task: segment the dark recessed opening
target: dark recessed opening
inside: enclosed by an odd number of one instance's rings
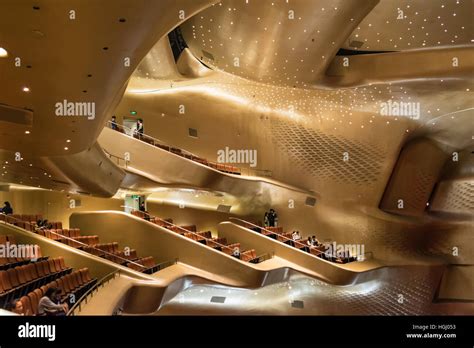
[[[26,68],[31,69],[33,67],[31,65],[27,65]]]
[[[87,93],[87,90],[84,90],[81,92],[86,93]]]
[[[108,50],[108,47],[103,47],[103,50]]]
[[[87,77],[90,77],[88,78],[92,77],[92,74],[88,74]]]
[[[314,42],[315,41],[313,37],[312,42]]]
[[[121,18],[120,17],[119,22],[123,23],[127,21],[126,20],[125,18]]]
[[[189,128],[188,132],[189,136],[197,138],[198,137],[198,133],[197,129]]]
[[[40,7],[38,6],[33,6],[33,10],[40,10]]]

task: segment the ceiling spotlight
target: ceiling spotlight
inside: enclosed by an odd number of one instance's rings
[[[68,150],[68,147],[64,147],[64,150]]]
[[[72,141],[69,139],[67,139],[66,142],[69,143]]]
[[[0,58],[3,58],[8,56],[8,53],[4,48],[0,47]]]
[[[30,89],[27,87],[23,87],[22,91],[23,90],[25,92],[30,92]]]
[[[25,134],[30,134],[30,131],[26,130],[28,131],[25,131]]]

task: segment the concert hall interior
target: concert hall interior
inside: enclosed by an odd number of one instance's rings
[[[64,315],[68,316],[271,315],[297,316],[344,315],[474,315],[474,202],[473,1],[465,0],[0,0],[0,315]]]

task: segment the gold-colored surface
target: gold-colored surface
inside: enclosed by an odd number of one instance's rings
[[[80,250],[25,230],[13,226],[0,223],[0,234],[5,235],[13,235],[18,244],[33,245],[39,245],[43,256],[48,256],[52,258],[61,256],[64,257],[65,263],[68,267],[78,269],[88,267],[92,276],[99,279],[112,272],[118,269],[125,274],[137,279],[153,280],[151,276],[135,271],[107,260]]]
[[[457,314],[473,312],[470,303],[431,304],[443,276],[457,286],[463,279],[472,280],[470,273],[449,275],[441,265],[471,266],[474,262],[471,198],[473,135],[473,90],[472,2],[463,0],[443,1],[357,1],[353,0],[283,1],[226,0],[220,1],[124,1],[80,2],[40,1],[40,11],[33,10],[27,0],[4,0],[0,5],[0,45],[9,51],[8,58],[0,58],[0,103],[33,110],[33,122],[0,119],[1,181],[112,196],[124,173],[105,159],[97,147],[96,140],[110,153],[121,157],[128,151],[133,156],[121,186],[148,195],[158,186],[221,193],[233,203],[233,213],[260,219],[267,208],[276,208],[283,229],[343,243],[363,244],[385,268],[355,287],[343,289],[299,277],[283,278],[262,291],[265,297],[276,302],[275,310],[269,310],[270,301],[254,302],[248,292],[223,310],[238,312],[240,304],[245,313],[295,313],[284,305],[293,294],[282,290],[287,281],[308,295],[312,314],[334,314],[342,303],[349,314]],[[173,235],[148,231],[144,221],[133,220],[128,229],[111,220],[103,223],[92,214],[81,222],[87,232],[98,228],[128,244],[136,243],[161,260],[178,257],[232,286],[261,286],[266,269],[246,265],[211,252]],[[227,148],[257,150],[258,158],[256,169],[271,172],[270,180],[231,177],[124,136],[103,127],[105,120],[115,113],[120,124],[132,109],[145,121],[145,133],[214,162],[219,150]],[[214,288],[185,286],[213,277],[176,272],[184,277],[171,286],[163,313],[215,313],[197,293],[218,294]],[[52,106],[63,99],[97,101],[96,119],[52,117]],[[178,25],[189,47],[175,63],[165,34]],[[166,290],[135,289],[131,304],[143,293],[148,294],[135,306],[141,310],[150,304],[164,303]],[[382,105],[393,101],[418,104],[418,115],[382,114]],[[396,52],[336,57],[339,48]],[[392,302],[399,292],[409,294],[416,306],[407,309]],[[467,297],[465,293],[452,290],[445,279],[442,292],[450,302]],[[394,209],[394,200],[403,193],[408,215]],[[64,14],[75,5],[81,14],[73,25]],[[32,68],[15,68],[12,63],[17,55]],[[244,236],[245,243],[256,243],[263,249],[274,247]],[[169,14],[184,8],[187,21]],[[131,67],[122,68],[124,54],[131,56]],[[315,207],[305,205],[307,195],[316,197]],[[131,239],[137,223],[141,227],[138,239]],[[317,278],[338,282],[329,276],[318,274]],[[197,130],[197,137],[188,136],[190,128]],[[13,161],[18,150],[24,161]],[[125,24],[117,21],[121,16],[128,18]],[[400,8],[404,18],[396,20]],[[421,141],[427,146],[411,147]],[[459,161],[453,160],[454,153],[459,153]],[[113,180],[105,181],[109,172]],[[27,84],[30,92],[21,90]]]
[[[356,28],[358,23],[369,13],[378,2],[378,0],[359,1],[355,0],[327,0],[309,1],[305,0],[279,1],[262,1],[224,0],[185,22],[181,27],[183,35],[192,53],[207,65],[229,73],[261,82],[300,87],[306,87],[320,79],[330,62],[349,34]]]

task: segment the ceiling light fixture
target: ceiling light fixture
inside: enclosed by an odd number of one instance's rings
[[[22,91],[23,90],[25,92],[30,92],[30,89],[27,87],[23,87]]]
[[[28,131],[25,131],[25,134],[30,134],[30,131],[26,130]]]
[[[64,150],[68,150],[68,147],[64,147]]]
[[[0,47],[0,58],[4,58],[8,56],[8,53],[4,48]]]

